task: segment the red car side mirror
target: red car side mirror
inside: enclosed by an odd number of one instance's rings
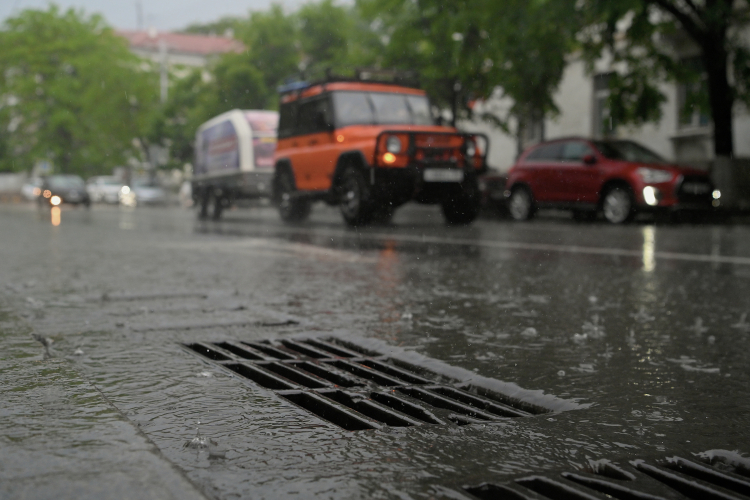
[[[597,157],[592,154],[588,154],[584,156],[583,157],[583,163],[587,165],[592,165],[596,163],[597,161]]]

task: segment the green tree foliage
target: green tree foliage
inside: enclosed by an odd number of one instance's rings
[[[665,99],[658,87],[658,82],[673,81],[704,89],[702,93],[693,93],[684,105],[701,108],[711,114],[714,130],[714,151],[717,156],[733,156],[732,113],[735,100],[750,104],[750,46],[742,37],[750,19],[750,2],[746,0],[581,0],[579,7],[586,25],[579,34],[590,62],[604,55],[611,56],[617,72],[611,82],[612,96],[610,100],[611,114],[616,121],[639,124],[661,119],[660,105]],[[694,54],[698,55],[698,64],[687,63]]]
[[[0,34],[0,144],[4,144],[0,159],[0,168],[18,171],[31,169],[35,162],[43,159],[51,160],[58,171],[86,175],[110,172],[113,166],[120,165],[133,154],[133,139],[140,136],[145,129],[156,99],[157,85],[153,74],[138,58],[131,54],[125,41],[114,34],[99,16],[87,16],[75,10],[61,11],[52,5],[47,11],[25,10],[4,22]]]
[[[468,108],[460,106],[475,98],[488,97],[497,87],[515,103],[512,114],[517,117],[540,116],[557,111],[552,95],[560,82],[565,65],[565,57],[572,49],[577,24],[573,0],[509,0],[501,2],[494,0],[458,0],[450,3],[437,0],[358,0],[357,5],[380,34],[385,47],[379,63],[383,66],[414,70],[420,74],[423,84],[438,105],[454,107],[454,119]],[[506,117],[494,117],[502,125],[507,125]]]

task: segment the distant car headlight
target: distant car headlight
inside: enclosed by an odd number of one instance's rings
[[[401,140],[395,136],[389,136],[386,141],[386,150],[393,154],[397,154],[401,152],[402,146]]]
[[[57,206],[61,204],[62,203],[62,199],[60,196],[54,195],[50,197],[50,204],[54,206]]]
[[[661,183],[670,181],[673,177],[673,173],[669,171],[665,170],[642,167],[637,169],[637,173],[645,183]]]
[[[126,185],[122,187],[120,191],[123,194],[129,194],[131,190],[130,190],[129,186]]]
[[[721,191],[717,189],[712,192],[712,198],[715,200],[719,200],[721,197]]]

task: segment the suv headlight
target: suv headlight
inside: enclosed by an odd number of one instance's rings
[[[673,177],[673,173],[669,171],[665,170],[642,167],[637,169],[637,173],[645,183],[661,183],[670,181]]]
[[[386,150],[393,154],[397,154],[401,152],[402,146],[401,140],[395,136],[389,136],[386,141]]]

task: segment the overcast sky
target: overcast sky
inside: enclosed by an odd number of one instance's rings
[[[72,7],[83,10],[88,14],[96,12],[102,14],[111,26],[123,29],[137,29],[138,11],[137,4],[140,3],[143,14],[144,28],[152,26],[160,30],[174,30],[183,28],[190,24],[199,22],[203,23],[212,21],[227,15],[245,15],[251,10],[265,10],[273,3],[280,3],[289,12],[308,1],[305,0],[140,0],[57,0],[53,2],[65,9]],[[0,18],[4,19],[26,8],[37,8],[46,9],[50,2],[49,0],[0,0]],[[337,2],[343,4],[350,2]]]

